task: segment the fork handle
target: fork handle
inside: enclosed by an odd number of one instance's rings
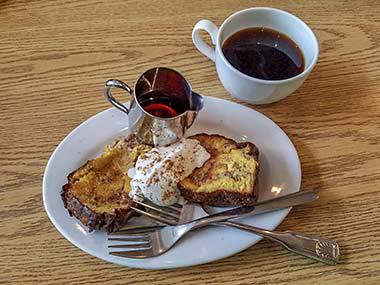
[[[302,233],[291,231],[271,231],[254,227],[234,222],[225,221],[216,223],[217,224],[229,226],[257,234],[263,237],[265,237],[280,244],[288,250],[295,253],[305,256],[330,265],[335,265],[339,260],[340,253],[338,243],[335,241],[330,239],[306,235]]]

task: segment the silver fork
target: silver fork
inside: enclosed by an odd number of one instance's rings
[[[205,224],[197,225],[192,223],[197,222],[201,222],[202,218],[187,224],[187,228],[169,227],[153,227],[135,228],[124,231],[114,233],[111,235],[117,235],[124,234],[124,237],[118,238],[109,238],[110,241],[127,241],[135,243],[124,245],[110,245],[109,248],[118,248],[129,249],[126,251],[115,251],[109,253],[118,256],[136,258],[145,258],[157,256],[167,251],[184,235],[190,230],[210,224],[220,224],[234,227],[261,235],[279,243],[289,250],[312,258],[328,264],[336,264],[339,258],[339,246],[335,241],[327,239],[314,237],[290,231],[282,232],[271,231],[237,223],[226,221],[206,220]],[[298,204],[312,201],[319,197],[312,191],[305,191],[285,196],[261,203],[255,206],[256,212],[248,207],[243,207],[207,217],[210,218],[217,217],[217,219],[222,219],[223,215],[227,215],[227,219],[243,215],[250,215],[267,212],[270,207],[276,206],[280,208],[290,201],[298,200],[298,203],[294,202],[290,206]]]
[[[129,244],[115,245],[110,245],[109,248],[121,248],[126,251],[117,251],[110,253],[117,256],[132,258],[148,258],[158,256],[166,252],[171,248],[184,236],[190,231],[204,227],[208,225],[224,221],[249,214],[251,211],[250,207],[242,207],[201,218],[185,224],[174,226],[167,226],[150,230],[135,231],[126,235],[121,238],[109,238],[109,240],[126,241],[130,242]],[[241,229],[254,232],[269,238],[280,243],[287,249],[291,251],[314,259],[328,264],[335,265],[339,259],[339,246],[335,241],[323,238],[310,236],[300,233],[290,231],[280,232],[273,232],[265,230],[258,230],[254,227],[238,224],[233,224],[234,228],[236,226]]]

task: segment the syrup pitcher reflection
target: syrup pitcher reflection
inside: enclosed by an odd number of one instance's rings
[[[156,146],[163,146],[176,142],[182,138],[194,122],[199,111],[203,108],[204,102],[203,97],[192,91],[189,83],[181,74],[174,70],[162,67],[157,67],[149,70],[142,74],[136,83],[134,92],[126,83],[119,80],[111,79],[106,82],[104,91],[106,99],[114,106],[121,111],[128,115],[129,128],[142,142]],[[129,108],[122,104],[112,96],[111,91],[112,86],[126,90],[132,96]]]

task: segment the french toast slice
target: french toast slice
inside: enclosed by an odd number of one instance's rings
[[[190,202],[199,203],[207,205],[221,207],[251,205],[255,203],[257,199],[257,178],[260,164],[258,159],[259,153],[257,147],[253,144],[249,142],[244,142],[238,143],[231,139],[218,135],[198,134],[189,138],[198,140],[203,147],[210,153],[211,157],[202,167],[194,170],[192,174],[180,182],[178,186],[183,197]]]
[[[115,231],[125,224],[132,214],[130,207],[133,203],[132,199],[127,195],[130,190],[130,179],[127,174],[128,169],[133,167],[139,155],[150,150],[150,146],[139,143],[134,135],[130,135],[124,139],[117,141],[113,147],[106,147],[106,152],[96,159],[90,160],[80,168],[72,172],[68,177],[68,183],[64,185],[61,195],[64,205],[72,216],[80,220],[90,231],[106,229],[109,232]]]

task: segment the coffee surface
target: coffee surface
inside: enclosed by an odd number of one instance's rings
[[[222,50],[224,55],[231,64],[233,66],[244,74],[255,78],[267,80],[279,80],[291,78],[303,72],[304,68],[304,58],[301,50],[289,37],[277,31],[267,28],[260,28],[254,27],[241,30],[235,33],[225,40],[222,46]]]

